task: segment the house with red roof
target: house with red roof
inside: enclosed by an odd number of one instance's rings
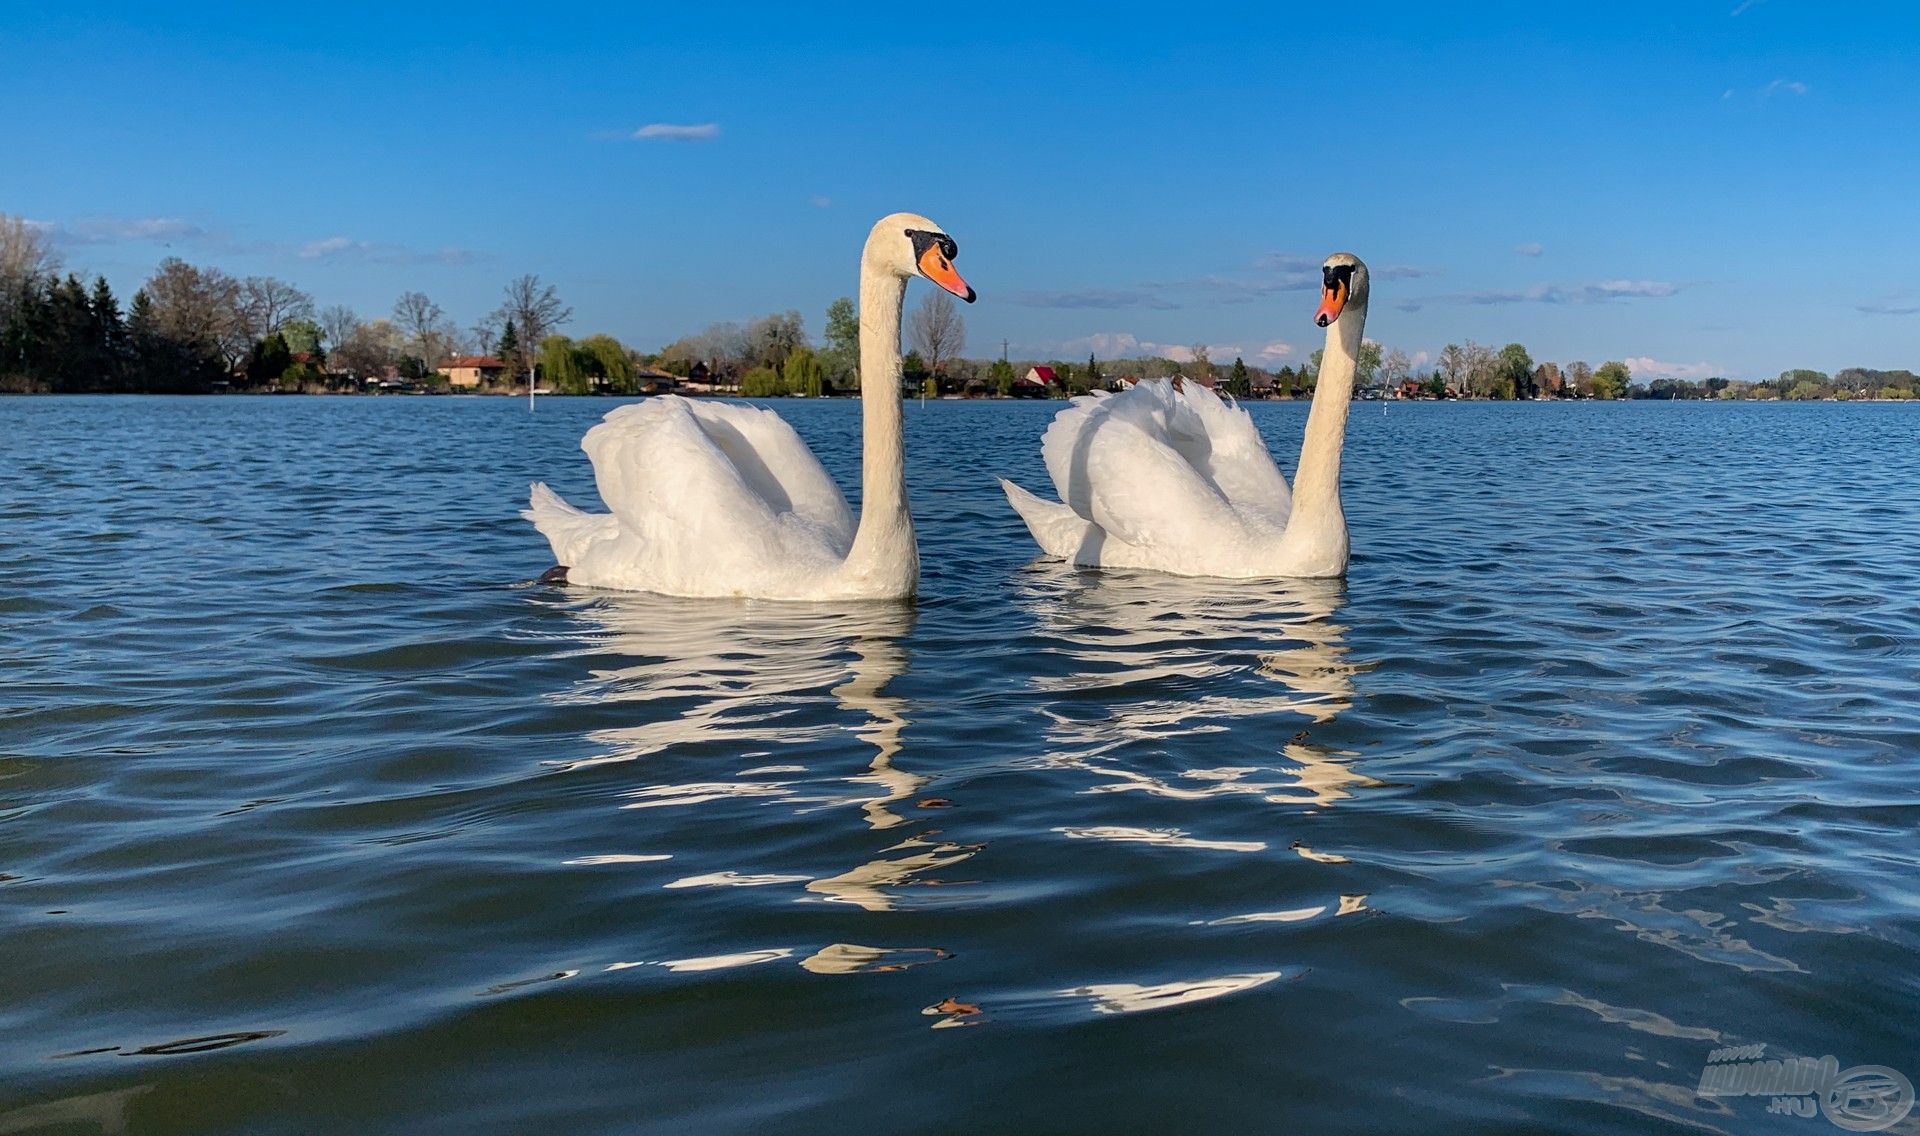
[[[467,355],[450,358],[437,369],[438,373],[446,376],[451,386],[457,388],[473,389],[498,379],[505,373],[505,363],[495,356]]]

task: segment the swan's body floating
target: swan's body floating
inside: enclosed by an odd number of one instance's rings
[[[1343,576],[1348,563],[1349,539],[1338,490],[1341,452],[1369,295],[1367,269],[1355,256],[1337,253],[1323,265],[1323,297],[1317,321],[1327,329],[1327,340],[1292,494],[1249,415],[1198,384],[1144,381],[1121,393],[1080,396],[1058,414],[1042,440],[1042,457],[1062,503],[1045,501],[1004,478],[1000,483],[1044,553],[1082,566],[1143,568],[1184,575],[1238,578]]]
[[[857,528],[843,495],[798,434],[772,410],[669,396],[618,407],[585,434],[581,446],[591,459],[599,492],[612,513],[591,515],[569,505],[543,483],[532,485],[530,507],[523,513],[548,540],[569,584],[687,596],[724,596],[792,600],[910,598],[916,591],[919,561],[906,495],[902,428],[900,330],[907,279],[920,274],[971,303],[975,295],[951,266],[957,247],[948,235],[925,217],[902,213],[883,218],[870,232],[861,261],[859,326],[863,446],[863,507]]]

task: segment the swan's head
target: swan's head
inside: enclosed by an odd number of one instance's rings
[[[1364,309],[1368,301],[1369,283],[1367,267],[1359,258],[1349,253],[1335,253],[1323,262],[1323,284],[1320,304],[1315,321],[1318,327],[1327,327],[1339,319],[1344,311],[1355,308]]]
[[[882,219],[872,229],[866,247],[866,256],[876,267],[904,278],[921,276],[971,304],[977,295],[952,266],[957,253],[957,244],[942,228],[924,216],[908,213],[896,213]]]

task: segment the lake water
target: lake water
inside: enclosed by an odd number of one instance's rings
[[[991,476],[1042,486],[1036,442],[1055,405],[909,404],[910,476],[925,569],[918,605],[825,608],[592,594],[534,584],[550,553],[517,513],[532,478],[594,503],[579,436],[611,403],[488,399],[26,399],[0,403],[0,1133],[404,1133],[1823,1132],[1828,1121],[1770,1114],[1767,1099],[1695,1096],[1709,1053],[1735,1044],[1920,1074],[1920,406],[1356,404],[1348,444],[1347,504],[1356,555],[1347,583],[1216,583],[1041,566]],[[856,405],[779,404],[845,485],[858,462]],[[1306,405],[1253,407],[1290,469]]]

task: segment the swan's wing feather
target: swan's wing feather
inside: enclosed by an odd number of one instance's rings
[[[1283,529],[1290,513],[1291,491],[1247,410],[1229,404],[1203,385],[1188,383],[1170,393],[1170,443],[1239,511]]]
[[[704,575],[727,579],[748,579],[811,565],[825,565],[845,555],[841,536],[768,499],[765,465],[744,471],[704,427],[688,400],[670,397],[619,407],[586,433],[581,446],[591,459],[600,495],[638,545],[620,553],[644,557],[649,573],[678,586],[684,579]]]
[[[852,514],[840,489],[793,427],[774,410],[730,403],[688,402],[687,406],[710,439],[732,462],[744,480],[778,512],[788,511],[851,545],[854,528]]]
[[[1035,541],[1046,555],[1072,561],[1097,531],[1091,522],[1080,516],[1067,506],[1040,498],[1003,477],[999,482],[1010,503],[1026,524]]]
[[[1109,397],[1076,399],[1058,415],[1042,440],[1043,458],[1063,501],[1073,512],[1126,543],[1151,548],[1205,548],[1244,538],[1245,530],[1231,503],[1173,442],[1170,419],[1176,408],[1170,383],[1146,382]]]
[[[521,515],[534,524],[539,532],[548,539],[557,564],[570,566],[578,563],[592,545],[603,540],[617,539],[620,529],[618,519],[608,514],[588,514],[568,503],[542,481],[531,484],[529,506]]]

